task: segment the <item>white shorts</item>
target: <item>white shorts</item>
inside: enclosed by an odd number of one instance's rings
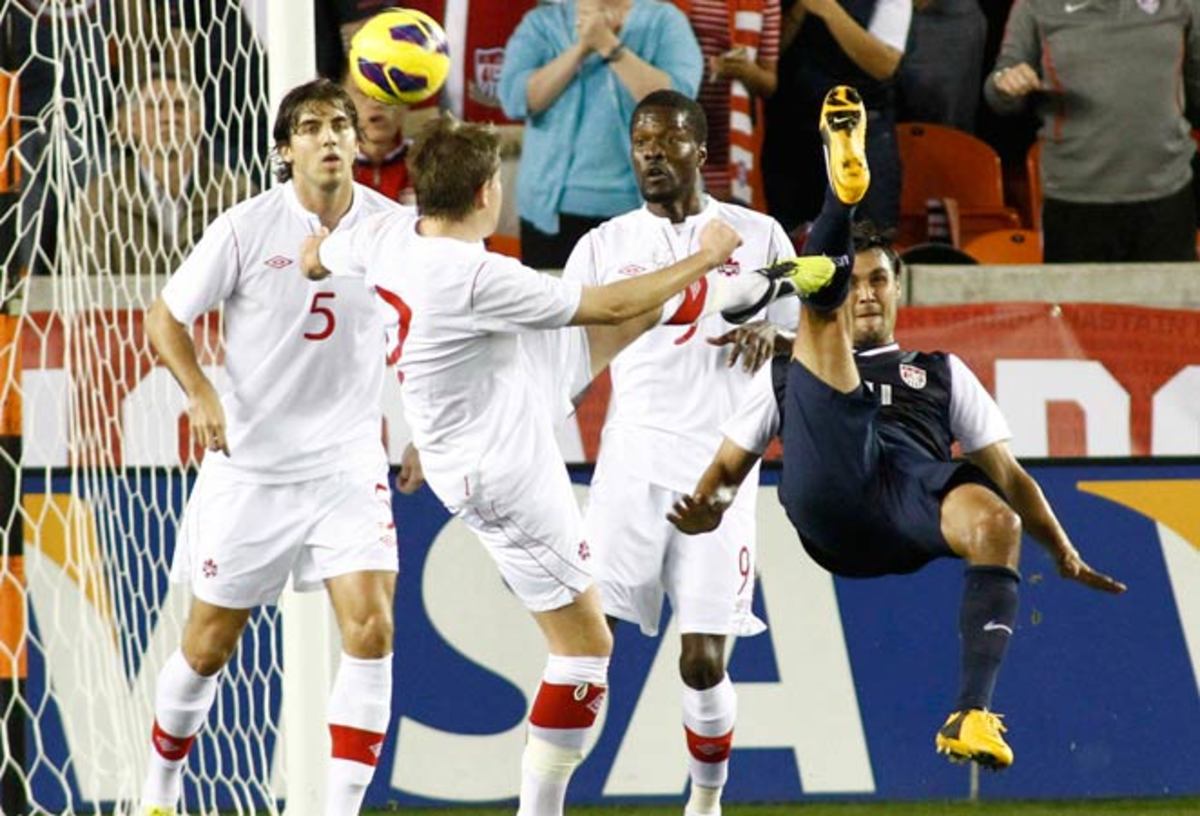
[[[519,490],[507,488],[511,480],[499,479],[487,485],[481,477],[470,479],[470,494],[465,497],[455,489],[464,480],[450,476],[448,481],[426,471],[426,478],[442,500],[473,531],[492,557],[506,583],[530,612],[544,612],[564,607],[591,586],[590,561],[591,553],[583,535],[583,524],[577,501],[561,457],[539,456],[528,461],[527,477]]]
[[[297,591],[317,591],[328,578],[361,571],[398,571],[398,551],[387,471],[376,468],[354,470],[300,482],[269,484],[235,481],[202,467],[181,520],[171,576],[176,583],[190,582],[195,597],[210,604],[237,610],[276,602],[290,576]]]
[[[595,556],[593,570],[606,615],[638,624],[645,635],[652,636],[658,632],[664,594],[669,597],[681,634],[756,635],[767,628],[751,611],[755,579],[756,521],[753,511],[738,506],[727,511],[718,530],[692,537],[679,532],[666,518],[679,493],[608,468],[592,485],[585,520],[587,539]]]

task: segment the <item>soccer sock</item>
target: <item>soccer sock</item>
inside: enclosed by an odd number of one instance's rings
[[[1019,574],[1005,566],[973,566],[966,569],[963,598],[960,613],[960,632],[962,647],[960,688],[955,710],[990,708],[997,677],[1013,632],[1017,613]]]
[[[329,816],[348,816],[359,812],[366,790],[374,774],[389,722],[392,691],[392,654],[376,659],[359,659],[343,653],[330,695],[328,715],[332,747],[327,785],[325,813]]]
[[[717,685],[701,691],[684,686],[682,698],[684,728],[689,754],[690,796],[684,812],[690,814],[720,814],[720,796],[728,775],[728,767],[737,708],[737,697],[730,678],[726,674]]]
[[[810,229],[809,235],[804,247],[803,255],[826,255],[833,261],[835,268],[834,275],[824,287],[805,298],[805,303],[820,311],[833,311],[842,306],[849,292],[854,260],[852,233],[852,218],[856,206],[842,203],[827,186],[822,210]]]
[[[174,807],[179,798],[182,768],[195,736],[202,726],[214,701],[218,683],[216,674],[206,677],[195,672],[186,661],[181,650],[176,650],[166,661],[157,679],[155,706],[155,720],[152,731],[152,746],[143,788],[143,800],[144,804]]]
[[[608,657],[570,657],[550,655],[541,684],[531,710],[527,742],[522,758],[522,779],[518,816],[561,816],[568,782],[574,770],[582,760],[585,739],[596,718],[606,692]]]
[[[663,305],[659,325],[690,325],[705,316],[718,312],[749,307],[763,299],[772,285],[770,281],[758,274],[744,274],[729,276],[714,272],[710,272],[692,284],[682,292],[673,296]]]

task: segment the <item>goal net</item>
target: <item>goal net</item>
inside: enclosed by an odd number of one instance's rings
[[[0,0],[0,251],[4,313],[0,318],[0,519],[0,813],[134,813],[148,752],[156,673],[178,642],[188,594],[167,580],[180,515],[200,458],[188,435],[184,398],[164,368],[156,367],[142,328],[143,315],[165,279],[216,214],[269,183],[267,81],[259,4],[205,0]],[[189,757],[184,786],[186,812],[277,812],[282,786],[280,739],[282,625],[274,608],[257,613],[224,679],[215,709]],[[212,376],[220,377],[219,316],[210,314],[195,329],[196,345]]]

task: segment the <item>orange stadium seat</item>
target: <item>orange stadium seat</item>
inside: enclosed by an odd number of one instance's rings
[[[1030,211],[1031,225],[1034,230],[1041,230],[1042,193],[1040,169],[1040,140],[1036,140],[1030,147],[1026,156],[1026,171],[1028,190],[1028,203]]]
[[[977,236],[968,241],[963,250],[982,264],[1038,264],[1042,262],[1041,235],[1039,231],[1026,229],[1005,229],[988,232]]]
[[[945,126],[921,123],[901,123],[896,128],[902,167],[901,209],[898,243],[905,247],[928,239],[927,202],[931,199],[953,199],[957,205],[959,233],[962,241],[991,230],[1020,227],[1019,214],[1004,204],[1001,159],[989,145],[970,134]]]

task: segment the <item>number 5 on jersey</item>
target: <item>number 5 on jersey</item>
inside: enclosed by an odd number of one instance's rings
[[[317,341],[324,340],[331,336],[334,331],[336,324],[335,314],[330,305],[321,305],[321,300],[327,298],[331,300],[335,297],[335,292],[324,291],[314,293],[308,314],[316,314],[325,322],[319,330],[304,332],[303,337],[308,340]]]

